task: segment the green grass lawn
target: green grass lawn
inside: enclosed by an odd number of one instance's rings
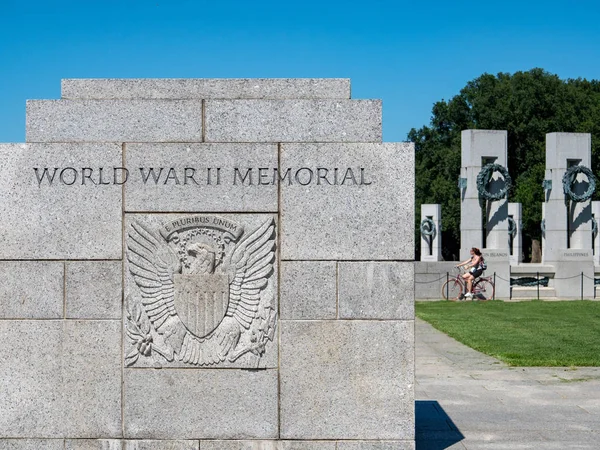
[[[547,302],[539,301],[508,303],[499,301],[479,302],[416,302],[416,315],[431,324],[437,329],[476,350],[499,359],[513,366],[600,366],[600,302],[584,301]]]

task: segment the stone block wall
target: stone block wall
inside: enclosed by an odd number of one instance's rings
[[[350,99],[350,82],[344,79],[170,80],[62,80],[62,99],[27,102],[27,144],[0,144],[0,274],[0,334],[4,349],[0,358],[0,449],[234,449],[374,449],[414,449],[414,159],[412,143],[381,143],[381,101]]]
[[[456,276],[457,270],[455,267],[458,262],[456,261],[444,262],[446,261],[430,262],[420,261],[415,263],[415,275],[414,296],[416,300],[441,300],[443,297],[442,289],[447,280],[451,279]]]

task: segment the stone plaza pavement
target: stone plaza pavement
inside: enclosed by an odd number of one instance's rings
[[[416,450],[465,449],[469,450],[490,449],[562,449],[600,449],[600,368],[512,368],[497,360],[469,348],[440,332],[424,321],[415,319],[416,335]]]

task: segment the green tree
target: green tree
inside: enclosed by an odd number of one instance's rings
[[[416,250],[418,258],[420,234],[418,230],[420,218],[420,205],[424,203],[440,203],[442,207],[443,232],[442,237],[444,258],[448,260],[457,259],[460,247],[460,199],[457,185],[460,169],[461,131],[467,129],[485,129],[508,130],[508,169],[513,179],[514,185],[509,197],[510,202],[520,202],[523,206],[523,233],[525,246],[533,239],[540,239],[541,205],[543,201],[542,183],[545,169],[545,134],[552,132],[584,132],[592,134],[592,171],[600,173],[599,160],[596,156],[600,147],[600,81],[580,79],[561,80],[558,76],[537,68],[526,72],[490,74],[484,74],[468,83],[455,97],[448,101],[442,100],[433,105],[431,123],[419,129],[412,128],[408,134],[408,140],[415,142],[415,148],[417,241]]]

